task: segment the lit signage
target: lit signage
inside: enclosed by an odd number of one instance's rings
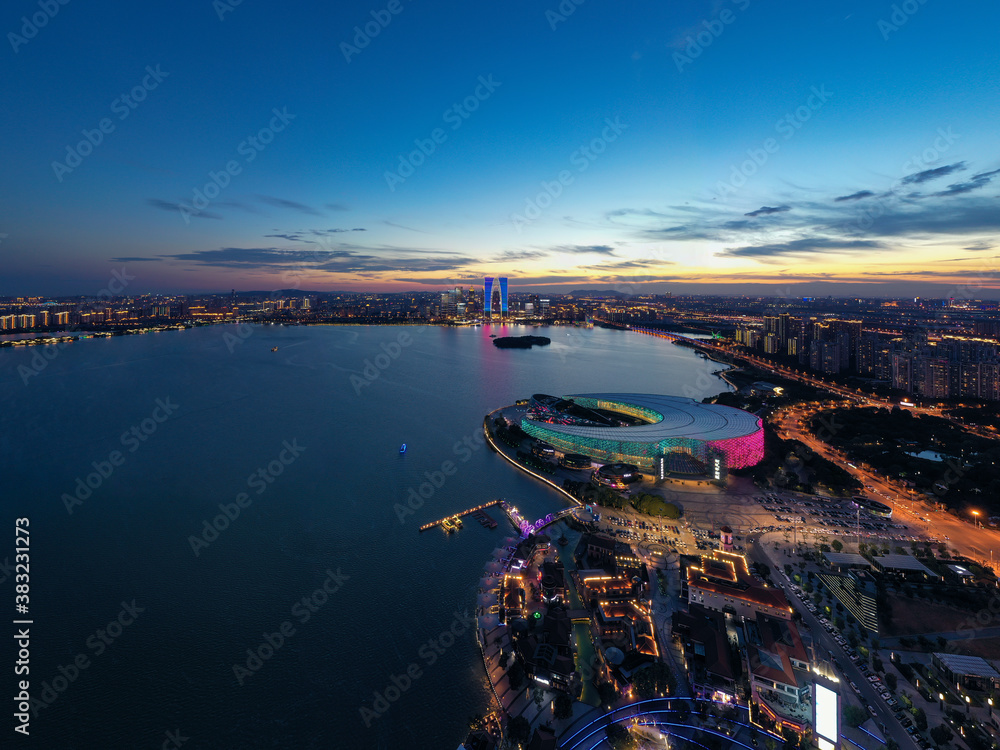
[[[838,722],[839,718],[839,694],[835,691],[816,681],[815,686],[815,717],[814,726],[817,737],[826,740],[829,746],[827,750],[837,746],[839,734]]]

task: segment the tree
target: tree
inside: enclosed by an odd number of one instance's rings
[[[925,731],[928,725],[925,710],[921,707],[916,707],[913,709],[914,721],[918,730]]]
[[[531,730],[530,723],[522,716],[517,716],[509,721],[507,727],[507,735],[509,740],[513,743],[519,745],[526,744],[529,739]]]
[[[508,671],[508,676],[510,687],[515,690],[521,687],[524,682],[525,674],[521,663],[515,660]]]
[[[612,684],[608,682],[602,682],[597,688],[602,707],[609,708],[616,700],[618,696],[618,692]]]
[[[850,705],[845,705],[843,709],[843,717],[845,722],[852,727],[858,727],[868,719],[868,714],[866,710],[858,706]]]
[[[939,724],[939,725],[931,729],[930,732],[931,739],[938,745],[943,745],[950,741],[953,736],[953,734],[949,728],[944,724]]]
[[[572,699],[564,693],[559,693],[555,699],[553,709],[553,715],[555,719],[560,720],[568,718],[572,715],[573,703]]]
[[[619,724],[612,724],[607,727],[606,732],[609,744],[615,750],[633,750],[638,746],[635,740],[625,727]]]
[[[665,694],[670,694],[674,691],[675,680],[669,668],[662,662],[656,662],[638,671],[634,676],[633,684],[637,697],[641,699],[649,699],[659,697]]]
[[[886,684],[893,693],[897,687],[897,678],[894,672],[886,672],[884,679]]]
[[[838,539],[834,539],[831,544],[833,550],[838,553],[842,552],[843,547],[843,543]]]

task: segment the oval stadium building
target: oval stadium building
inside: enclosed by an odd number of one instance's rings
[[[697,402],[692,399],[664,395],[603,393],[557,397],[537,393],[529,402],[527,415],[521,422],[522,429],[529,435],[552,445],[560,451],[587,455],[601,463],[629,463],[661,477],[672,474],[712,476],[720,480],[728,470],[752,466],[764,459],[764,438],[762,421],[753,414],[731,407]]]

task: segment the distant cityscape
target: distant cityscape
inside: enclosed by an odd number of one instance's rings
[[[482,286],[458,286],[440,292],[422,291],[390,293],[274,291],[232,291],[228,294],[71,297],[21,297],[0,299],[0,330],[5,334],[59,333],[61,338],[76,332],[109,335],[180,325],[234,322],[301,324],[421,324],[472,325],[490,322],[567,325],[645,326],[688,333],[713,335],[734,354],[750,354],[777,365],[838,379],[853,379],[858,386],[878,392],[895,392],[931,399],[973,399],[1000,402],[1000,304],[996,300],[819,298],[628,295],[612,290],[580,290],[557,294],[508,292],[506,277],[486,278]],[[49,337],[23,337],[1,343],[8,346],[47,342]]]

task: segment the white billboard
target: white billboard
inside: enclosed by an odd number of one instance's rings
[[[838,727],[839,718],[838,693],[831,689],[819,683],[815,683],[815,716],[814,725],[816,734],[837,746],[839,734]]]

